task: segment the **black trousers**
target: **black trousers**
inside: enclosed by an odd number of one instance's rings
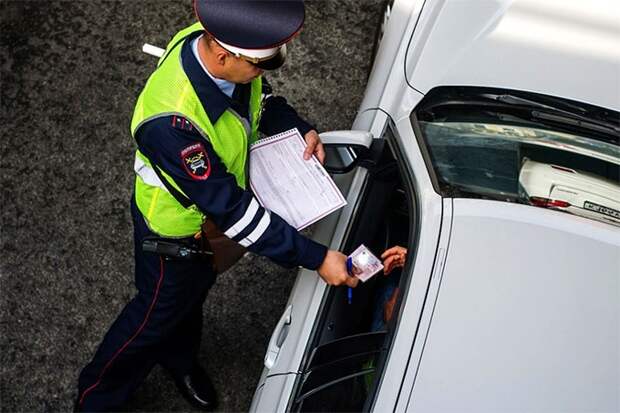
[[[81,371],[78,382],[78,409],[86,411],[116,411],[129,397],[157,363],[172,373],[179,376],[188,372],[195,361],[200,346],[202,323],[202,306],[208,292],[216,278],[207,261],[195,260],[165,259],[156,254],[142,252],[142,241],[144,237],[154,235],[148,228],[132,197],[131,207],[134,227],[135,269],[135,283],[138,293],[124,308],[104,337],[91,362]]]

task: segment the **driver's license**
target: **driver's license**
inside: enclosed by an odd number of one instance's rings
[[[380,260],[370,252],[370,250],[362,244],[351,254],[349,255],[352,265],[350,273],[358,278],[363,282],[366,281],[384,268]]]

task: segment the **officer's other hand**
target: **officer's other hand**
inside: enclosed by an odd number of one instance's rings
[[[305,134],[304,138],[307,146],[304,152],[303,156],[305,160],[309,160],[313,154],[314,154],[320,163],[323,164],[324,163],[325,155],[324,147],[316,130],[312,130]]]
[[[333,250],[329,250],[326,255],[322,264],[317,270],[319,274],[327,284],[335,286],[346,285],[350,287],[356,287],[360,279],[348,275],[346,268],[346,256],[338,251]]]

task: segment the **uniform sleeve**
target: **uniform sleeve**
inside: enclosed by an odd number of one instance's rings
[[[268,257],[278,264],[288,267],[300,265],[309,269],[318,269],[326,254],[327,248],[300,234],[278,215],[261,207],[251,191],[243,189],[237,185],[235,177],[228,171],[210,144],[182,118],[181,125],[187,125],[183,130],[172,126],[173,122],[179,122],[179,117],[166,117],[151,121],[141,127],[136,138],[141,152],[155,165],[170,176],[181,189],[202,212],[213,220],[220,229],[229,237],[255,253]]]
[[[274,96],[271,85],[264,76],[262,80],[263,84],[264,107],[259,126],[259,130],[268,136],[276,134],[296,127],[302,136],[311,130],[316,129],[314,126],[304,120],[299,116],[294,108],[289,105],[284,97],[278,96]]]

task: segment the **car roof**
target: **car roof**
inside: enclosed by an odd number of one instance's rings
[[[458,85],[496,87],[528,91],[567,98],[620,111],[620,25],[620,2],[613,0],[599,0],[591,3],[578,0],[525,0],[509,1],[449,0],[444,2],[427,0],[407,51],[406,70],[409,85],[425,94],[435,86]]]

